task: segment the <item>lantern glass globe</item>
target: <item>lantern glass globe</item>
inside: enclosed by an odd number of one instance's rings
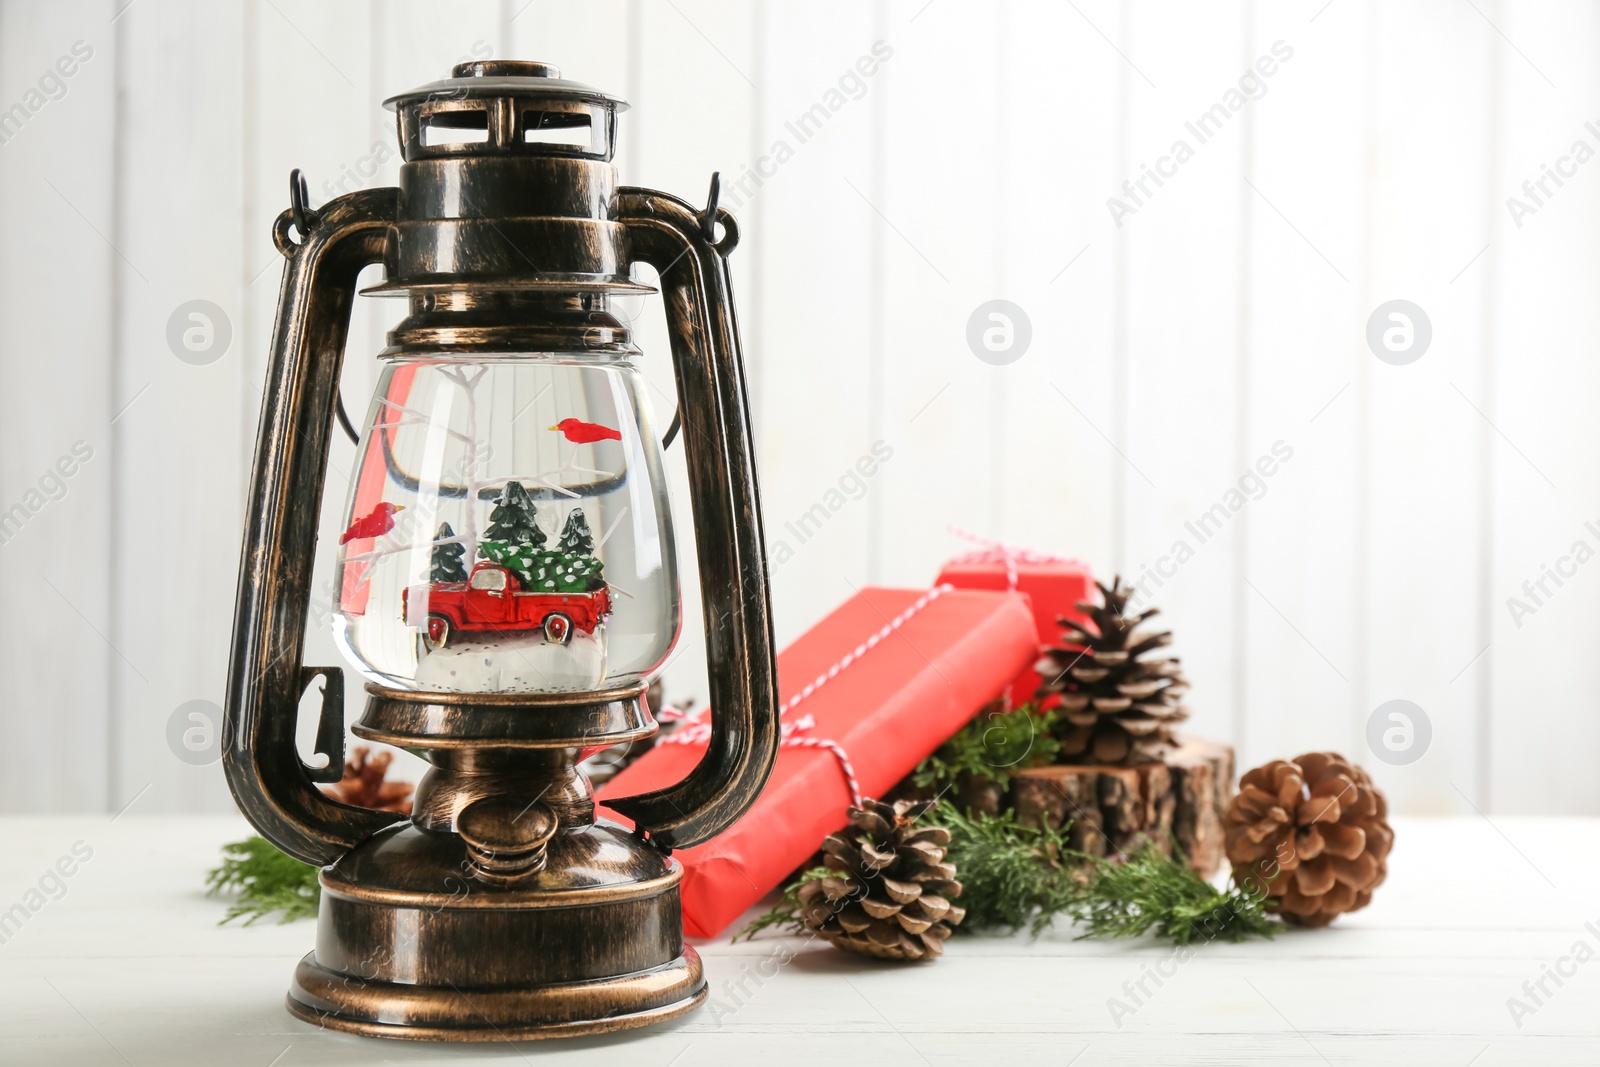
[[[334,634],[351,662],[371,680],[392,688],[464,693],[581,692],[638,682],[663,664],[680,634],[681,604],[671,519],[657,435],[638,368],[617,354],[547,353],[465,358],[415,354],[386,359],[361,434],[334,574]]]

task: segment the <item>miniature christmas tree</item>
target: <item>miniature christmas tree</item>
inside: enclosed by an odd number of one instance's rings
[[[507,484],[490,516],[491,524],[479,546],[479,553],[485,558],[512,571],[527,591],[568,593],[591,592],[603,587],[602,564],[594,555],[594,538],[582,509],[575,508],[569,515],[556,545],[546,550],[546,534],[538,527],[533,503],[520,483],[512,481]]]
[[[435,544],[432,550],[430,580],[435,583],[456,582],[467,582],[468,576],[462,560],[466,550],[463,544],[449,540],[456,536],[449,523],[441,523],[435,535]]]
[[[518,546],[530,546],[535,549],[541,549],[546,543],[546,535],[538,525],[535,507],[525,488],[517,481],[508,481],[490,514],[490,525],[484,535],[484,541],[496,541]]]
[[[526,545],[519,545],[501,541],[486,541],[479,544],[480,553],[488,560],[513,572],[524,589],[532,591],[550,591],[554,586],[546,587],[536,579],[540,568],[556,554],[546,551],[540,551]]]
[[[532,588],[532,573],[536,563],[542,556],[547,537],[538,524],[535,506],[522,484],[515,480],[507,482],[490,514],[490,525],[478,547],[479,554],[490,561],[512,570],[525,587]]]
[[[581,556],[573,560],[568,569],[569,579],[574,591],[595,591],[605,584],[602,574],[603,568],[601,561],[592,556]]]
[[[587,522],[584,512],[579,508],[574,508],[569,514],[559,539],[559,551],[574,557],[592,557],[594,550],[594,539]]]
[[[571,556],[558,551],[535,554],[528,564],[524,584],[530,591],[572,593],[593,591],[604,585],[601,575],[603,567],[600,561],[591,556]],[[504,564],[510,566],[521,561]]]

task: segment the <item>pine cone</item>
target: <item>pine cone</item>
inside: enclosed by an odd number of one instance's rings
[[[1237,885],[1266,893],[1285,920],[1308,926],[1323,926],[1340,914],[1365,907],[1386,873],[1386,859],[1395,835],[1386,820],[1387,802],[1365,771],[1332,752],[1302,754],[1293,761],[1276,760],[1246,773],[1225,818],[1226,848]]]
[[[1104,600],[1100,606],[1080,601],[1077,607],[1091,617],[1093,629],[1063,617],[1059,621],[1067,631],[1068,647],[1049,649],[1035,667],[1045,681],[1036,694],[1041,700],[1058,695],[1060,716],[1056,733],[1061,744],[1059,763],[1137,764],[1161,761],[1176,745],[1172,727],[1189,717],[1189,709],[1180,703],[1188,684],[1175,657],[1145,658],[1146,654],[1171,643],[1171,633],[1139,630],[1139,625],[1159,612],[1153,608],[1130,617],[1124,612],[1135,587],[1121,587],[1119,576],[1110,588],[1096,582]]]
[[[346,761],[341,781],[324,789],[325,793],[334,799],[350,805],[405,814],[411,814],[413,786],[409,783],[385,781],[387,770],[393,758],[392,753],[385,751],[374,754],[367,746],[357,746]]]
[[[950,901],[962,893],[953,864],[944,861],[951,835],[945,828],[913,825],[931,802],[898,801],[892,805],[868,798],[863,809],[849,808],[850,826],[823,841],[824,865],[836,875],[806,882],[799,891],[800,915],[805,926],[841,949],[886,959],[915,960],[941,955],[944,941],[965,916],[965,909]]]

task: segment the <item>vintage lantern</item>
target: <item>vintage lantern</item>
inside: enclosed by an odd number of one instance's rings
[[[349,193],[312,212],[297,178],[273,236],[287,263],[265,391],[238,588],[225,737],[227,779],[244,814],[282,850],[325,868],[316,947],[297,967],[287,1003],[297,1017],[357,1033],[417,1039],[507,1040],[608,1031],[676,1017],[706,996],[699,958],[682,940],[675,848],[708,840],[748,808],[769,774],[779,741],[764,551],[743,375],[726,259],[739,233],[715,194],[703,212],[658,191],[617,187],[612,160],[620,101],[535,62],[483,61],[456,66],[452,77],[391,98],[403,151],[399,187]],[[642,694],[681,630],[674,536],[657,440],[628,329],[609,309],[613,295],[646,289],[629,279],[633,262],[658,269],[671,337],[704,596],[713,726],[705,757],[677,787],[611,802],[636,828],[600,820],[578,761],[585,753],[648,736],[657,729]],[[335,574],[334,635],[369,684],[356,735],[416,751],[429,760],[410,819],[335,803],[314,784],[338,779],[344,753],[342,672],[301,663],[328,443],[337,412],[341,362],[358,272],[377,262],[387,271],[376,291],[406,296],[410,313],[391,333],[359,443]],[[316,747],[328,766],[313,769],[296,752],[296,706],[318,676],[325,680]]]

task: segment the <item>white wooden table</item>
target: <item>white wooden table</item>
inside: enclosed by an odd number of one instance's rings
[[[1272,943],[1210,944],[1179,964],[1161,944],[1075,941],[1069,929],[1041,937],[958,937],[943,960],[924,966],[875,965],[794,938],[700,944],[712,989],[707,1005],[682,1021],[613,1037],[497,1046],[412,1045],[324,1032],[292,1020],[281,1005],[292,967],[312,943],[313,923],[218,927],[224,904],[202,895],[202,879],[223,844],[249,832],[238,818],[142,818],[130,813],[113,822],[107,817],[0,818],[0,914],[16,903],[40,905],[0,942],[0,1064],[244,1065],[510,1063],[667,1064],[1075,1064],[1257,1063],[1467,1065],[1600,1062],[1600,959],[1559,965],[1571,973],[1516,1024],[1507,1003],[1582,943],[1600,953],[1600,819],[1399,820],[1390,876],[1371,907],[1323,931],[1286,933]],[[93,854],[58,885],[46,873],[79,842]],[[1136,992],[1139,979],[1158,967],[1172,976],[1144,983],[1149,996]],[[1110,997],[1133,1009],[1114,1021]]]

